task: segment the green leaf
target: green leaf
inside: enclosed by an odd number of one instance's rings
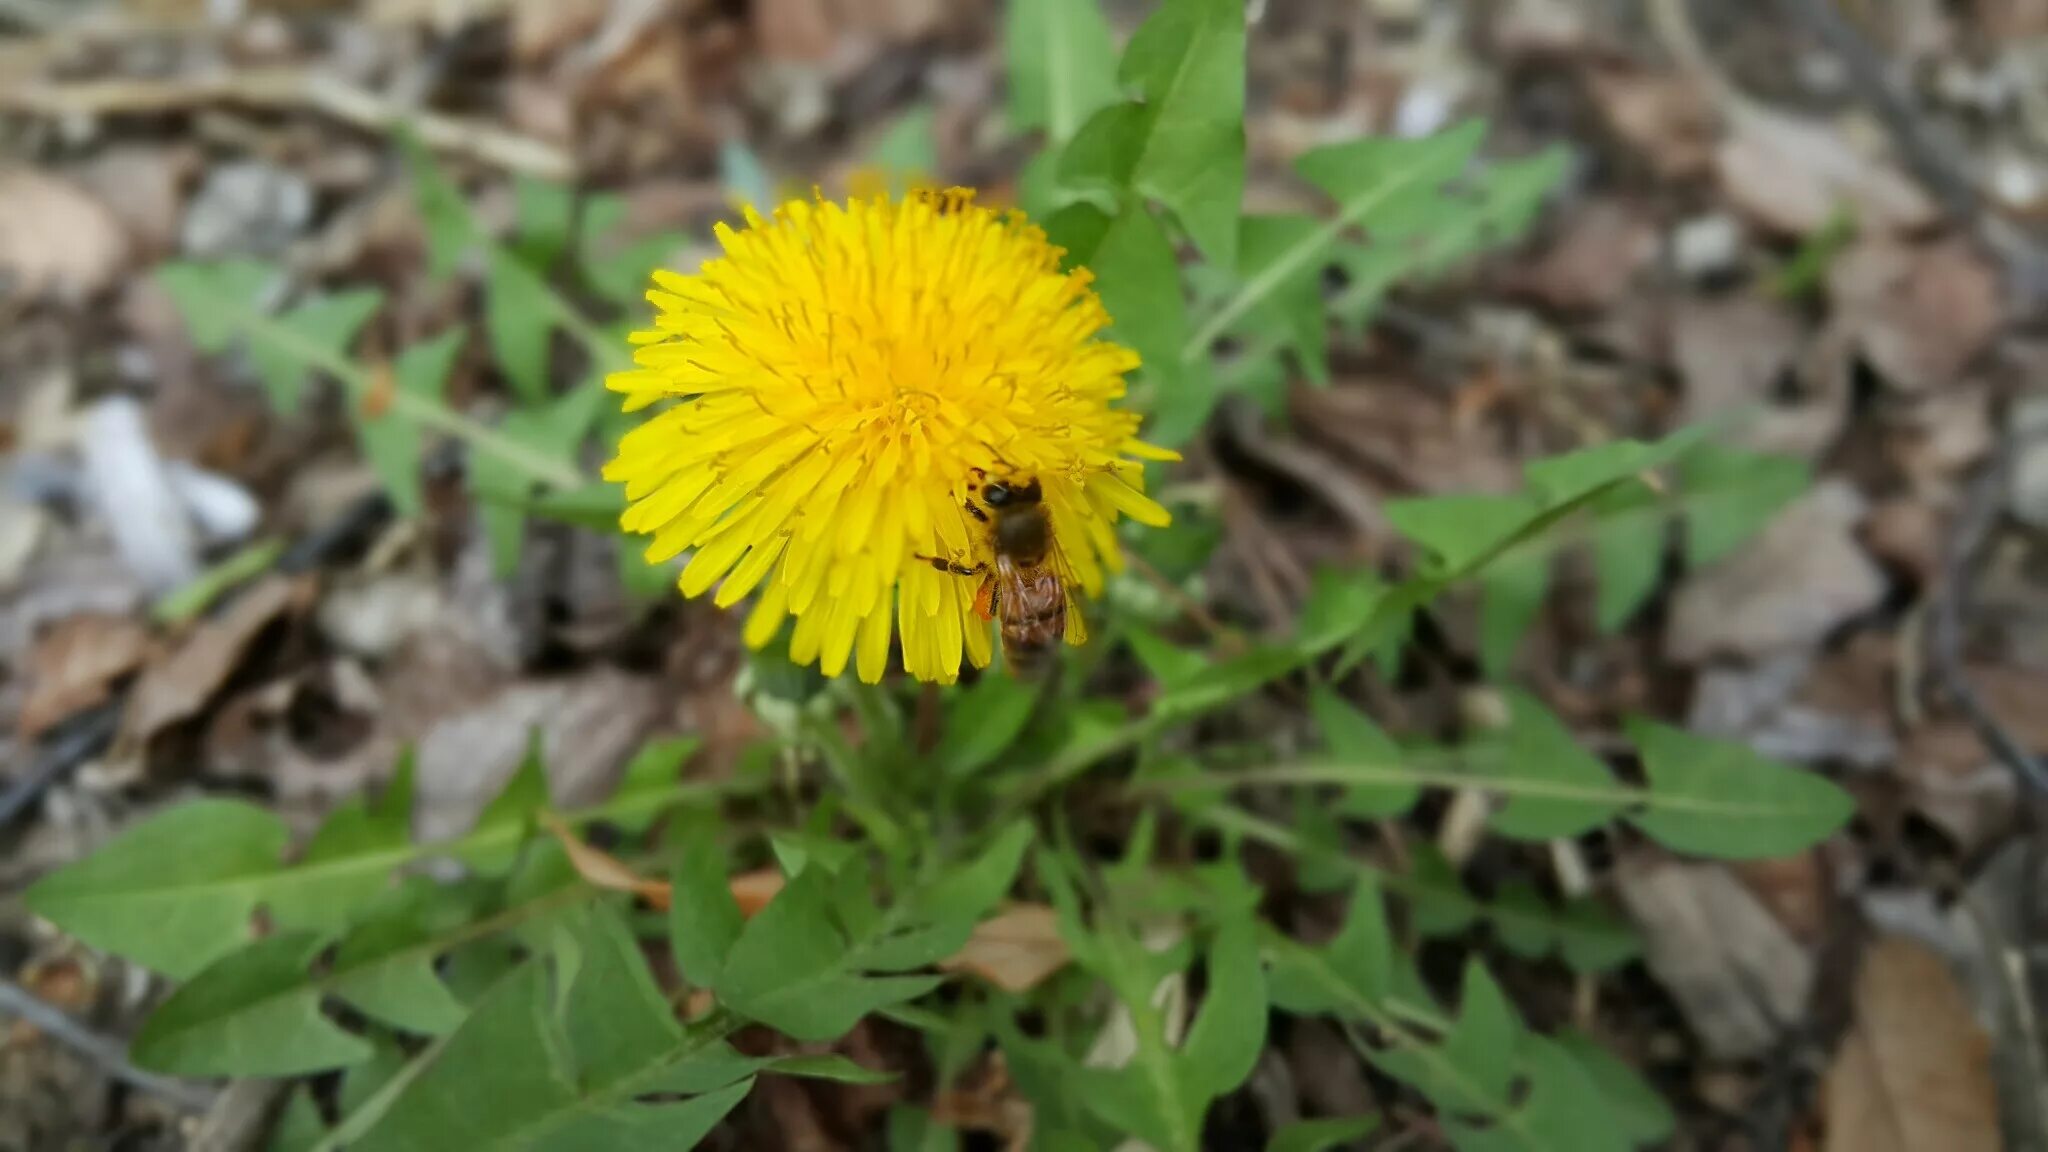
[[[1010,0],[1005,41],[1009,91],[1009,116],[1012,127],[1020,133],[1043,127],[1053,145],[1064,143],[1092,113],[1117,99],[1115,49],[1107,23],[1093,0]]]
[[[977,683],[955,694],[947,707],[945,726],[931,759],[951,779],[965,779],[987,767],[1016,741],[1035,710],[1039,694],[1033,685],[1010,676],[984,675]]]
[[[1539,613],[1550,584],[1550,556],[1545,553],[1503,555],[1482,569],[1479,578],[1482,591],[1479,631],[1481,669],[1490,680],[1505,679],[1520,641]]]
[[[251,915],[272,889],[288,839],[284,825],[272,813],[244,802],[209,799],[178,806],[125,831],[92,855],[43,878],[25,894],[28,908],[91,946],[116,953],[175,978],[188,978],[247,939]]]
[[[832,872],[816,864],[793,876],[761,912],[745,924],[725,963],[713,991],[729,1009],[803,1040],[828,1040],[841,1036],[872,1010],[923,995],[938,984],[938,977],[870,977],[859,974],[865,951],[878,945],[875,938],[851,940],[835,926],[838,919],[862,913],[845,903]]]
[[[293,1091],[272,1132],[267,1147],[269,1152],[309,1152],[328,1134],[328,1128],[309,1087],[303,1086]]]
[[[1521,1054],[1527,1097],[1507,1115],[1479,1123],[1453,1112],[1443,1116],[1445,1131],[1459,1152],[1626,1152],[1631,1147],[1601,1094],[1578,1064],[1557,1044],[1540,1036],[1524,1035]]]
[[[372,289],[355,289],[309,300],[275,318],[275,328],[289,340],[252,340],[248,357],[268,391],[272,405],[285,414],[295,413],[309,368],[305,355],[298,350],[300,345],[343,359],[358,333],[382,304],[382,293]]]
[[[522,400],[530,404],[544,401],[549,394],[550,342],[555,320],[553,292],[545,281],[517,256],[505,249],[491,250],[485,284],[485,326],[495,360]]]
[[[1598,581],[1595,612],[1596,625],[1604,634],[1618,631],[1655,590],[1663,568],[1667,527],[1660,518],[1645,519],[1634,515],[1614,516],[1616,500],[1602,501],[1601,520],[1594,526],[1592,537],[1593,561]],[[1655,507],[1654,503],[1642,500],[1639,494],[1626,494],[1634,498],[1623,511]]]
[[[1637,1073],[1631,1066],[1584,1033],[1569,1031],[1557,1036],[1555,1043],[1579,1068],[1593,1084],[1607,1103],[1606,1115],[1628,1143],[1635,1146],[1660,1144],[1674,1134],[1676,1122],[1670,1107]]]
[[[350,405],[350,412],[365,459],[384,485],[399,515],[412,518],[423,513],[424,501],[420,470],[423,453],[423,429],[399,407],[387,403],[373,415],[360,400]],[[437,404],[441,401],[450,374],[468,334],[458,326],[428,341],[406,348],[391,370],[390,386],[398,392]]]
[[[431,153],[414,133],[403,128],[395,134],[407,160],[407,166],[412,176],[416,204],[421,214],[428,241],[427,277],[431,281],[443,280],[478,238],[477,228],[461,190],[438,165]]]
[[[1513,795],[1488,821],[1495,832],[1515,839],[1544,840],[1574,837],[1609,820],[1619,808],[1614,779],[1602,763],[1583,750],[1567,728],[1526,692],[1511,689],[1504,695],[1511,714],[1508,727],[1488,741],[1489,767],[1501,773],[1496,779],[1526,780],[1539,785],[1557,785],[1556,790]]]
[[[439,977],[435,965],[440,953],[470,936],[470,925],[480,909],[456,892],[418,880],[388,914],[367,920],[340,944],[331,968],[316,982],[361,1011],[395,1028],[426,1035],[442,1035],[455,1029],[467,1015],[466,1009]]]
[[[1192,1093],[1206,1100],[1232,1091],[1249,1078],[1265,1043],[1267,1020],[1266,980],[1259,959],[1254,923],[1248,915],[1229,919],[1220,930],[1209,955],[1208,990],[1201,1010],[1191,1025],[1181,1052],[1181,1074]]]
[[[292,1076],[360,1062],[373,1055],[369,1044],[335,1026],[320,1013],[318,995],[289,994],[304,987],[306,966],[322,946],[318,936],[291,932],[261,940],[205,969],[154,1013],[135,1038],[133,1053],[138,1065],[167,1073],[191,1076]]]
[[[515,224],[515,249],[528,266],[537,269],[547,269],[564,251],[574,228],[576,205],[574,188],[564,185],[520,174],[514,179]]]
[[[1522,880],[1504,884],[1491,902],[1482,909],[1505,949],[1532,960],[1557,952],[1569,968],[1578,973],[1595,974],[1607,972],[1641,954],[1641,942],[1630,924],[1594,900],[1574,900],[1561,909],[1553,908],[1533,886]]]
[[[715,833],[707,822],[693,821],[681,828],[679,839],[681,847],[674,870],[670,912],[671,946],[679,970],[689,983],[702,989],[716,986],[723,971],[726,957],[739,937],[745,919],[730,891],[725,866]]]
[[[496,431],[507,440],[573,468],[579,446],[590,431],[607,394],[601,387],[585,385],[545,404],[509,413]],[[480,513],[499,573],[506,574],[516,569],[524,541],[525,509],[534,482],[528,474],[496,455],[479,453],[470,458],[471,484],[482,499]]]
[[[167,263],[153,274],[183,318],[197,350],[215,355],[227,351],[243,330],[246,313],[257,306],[282,273],[271,266],[252,261],[233,260],[214,263]]]
[[[1354,886],[1344,928],[1321,952],[1290,943],[1275,953],[1270,978],[1274,1004],[1287,1011],[1299,1014],[1335,1013],[1356,1002],[1377,1002],[1386,998],[1391,987],[1393,944],[1378,883],[1369,875],[1361,875]]]
[[[866,1068],[837,1053],[826,1053],[810,1055],[779,1057],[762,1065],[761,1071],[814,1079],[858,1085],[871,1085],[889,1083],[899,1078],[897,1073]]]
[[[1434,554],[1439,571],[1461,574],[1513,539],[1544,511],[1537,500],[1523,495],[1460,494],[1447,496],[1391,501],[1384,506],[1387,517],[1398,531]]]
[[[1377,1129],[1380,1120],[1375,1115],[1295,1121],[1276,1130],[1266,1144],[1266,1152],[1322,1152],[1343,1143],[1364,1138]]]
[[[1823,840],[1845,825],[1854,813],[1854,803],[1845,792],[1817,773],[1796,769],[1762,757],[1743,744],[1702,738],[1678,729],[1634,718],[1626,726],[1642,757],[1649,788],[1645,809],[1629,817],[1640,830],[1673,850],[1729,859],[1787,856]]]
[[[1028,821],[1016,821],[1006,828],[974,859],[937,882],[916,898],[915,905],[920,916],[929,921],[965,925],[970,933],[973,924],[996,907],[1013,886],[1024,857],[1034,840],[1034,828]],[[964,934],[959,942],[945,951],[951,952],[966,942]]]
[[[1413,1085],[1441,1108],[1455,1104],[1461,1110],[1495,1115],[1503,1111],[1514,1070],[1514,1054],[1521,1027],[1514,1010],[1482,963],[1475,957],[1466,964],[1461,1010],[1438,1046],[1398,1045],[1370,1055],[1374,1063],[1388,1074]]]
[[[1311,715],[1331,754],[1350,762],[1375,763],[1397,768],[1404,760],[1400,747],[1377,725],[1326,686],[1319,684],[1312,690],[1309,703]],[[1360,785],[1344,789],[1336,810],[1345,815],[1362,818],[1379,818],[1399,815],[1411,809],[1420,795],[1420,785],[1398,781],[1382,785]]]
[[[1247,215],[1241,220],[1239,271],[1245,282],[1261,282],[1269,276],[1273,286],[1245,315],[1245,324],[1269,331],[1281,331],[1313,383],[1329,383],[1326,343],[1327,318],[1322,297],[1321,264],[1295,255],[1328,245],[1322,223],[1310,217]]]
[[[500,983],[364,1137],[353,1152],[439,1152],[451,1148],[490,1152],[564,1152],[601,1147],[610,1152],[669,1152],[694,1146],[746,1095],[755,1063],[740,1057],[713,1035],[684,1033],[658,1004],[641,1003],[642,1016],[631,1020],[601,1018],[578,1020],[576,1037],[558,1032],[548,1001],[548,973],[542,964],[528,964]],[[573,997],[586,982],[617,973],[605,962],[592,967],[587,957],[577,973],[566,973]],[[601,1054],[602,1063],[585,1065],[582,1059]]]
[[[1720,559],[1763,528],[1810,484],[1809,468],[1796,458],[1763,455],[1706,443],[1684,458],[1677,472],[1687,497],[1687,560],[1696,568]]]
[[[1119,70],[1119,81],[1140,91],[1144,99],[1141,130],[1135,136],[1130,183],[1139,192],[1171,208],[1191,238],[1210,260],[1225,266],[1235,265],[1239,215],[1245,176],[1245,12],[1240,0],[1167,0],[1136,32],[1126,49]],[[1102,118],[1100,112],[1076,136],[1076,146]]]
[[[1129,206],[1107,222],[1091,253],[1081,258],[1097,276],[1097,289],[1112,320],[1111,334],[1139,354],[1147,371],[1166,381],[1177,380],[1181,345],[1186,341],[1188,323],[1178,264],[1172,245],[1155,217],[1141,206]],[[1094,212],[1085,206],[1070,211]]]
[[[935,136],[935,110],[931,104],[919,104],[900,114],[878,138],[868,153],[868,161],[894,176],[900,185],[902,179],[929,176],[938,170],[937,144]]]

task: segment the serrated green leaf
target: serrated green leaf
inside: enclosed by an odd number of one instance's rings
[[[765,1072],[858,1085],[870,1085],[888,1083],[898,1079],[898,1073],[866,1068],[837,1053],[825,1053],[809,1055],[780,1057],[763,1064],[761,1070]]]
[[[1388,996],[1392,977],[1392,939],[1379,886],[1371,875],[1361,875],[1355,883],[1343,928],[1330,944],[1318,952],[1289,942],[1275,953],[1269,978],[1274,1004],[1296,1014],[1336,1013],[1357,1002],[1377,1002]]]
[[[1675,1118],[1668,1104],[1626,1062],[1586,1034],[1568,1030],[1555,1038],[1555,1043],[1579,1068],[1597,1089],[1607,1104],[1606,1115],[1627,1142],[1636,1146],[1657,1144],[1669,1138],[1677,1128]]]
[[[209,966],[181,988],[150,1017],[133,1041],[133,1057],[140,1066],[171,1074],[191,1076],[291,1076],[361,1062],[373,1055],[371,1045],[335,1026],[320,1013],[318,995],[292,994],[304,987],[306,966],[323,945],[317,935],[289,933],[263,939]]]
[[[494,359],[523,401],[533,403],[544,401],[549,394],[550,344],[554,326],[553,293],[544,280],[513,253],[503,248],[491,251],[485,284],[485,323]]]
[[[880,1007],[921,996],[939,983],[939,977],[870,977],[857,974],[868,940],[859,947],[840,934],[834,923],[851,909],[839,902],[834,876],[824,867],[808,867],[790,879],[762,911],[746,923],[726,959],[714,990],[725,1007],[803,1040],[828,1040],[844,1034],[868,1013]]]
[[[1380,1121],[1376,1115],[1296,1121],[1286,1124],[1275,1131],[1266,1144],[1266,1152],[1322,1152],[1339,1144],[1364,1138],[1377,1129]]]
[[[702,746],[702,740],[694,735],[651,739],[628,762],[614,796],[615,801],[643,798],[653,801],[675,792],[681,784],[682,769]],[[651,806],[647,815],[638,815],[614,821],[628,834],[637,835],[646,831],[659,809]]]
[[[1390,501],[1385,506],[1386,515],[1397,531],[1433,553],[1440,570],[1452,573],[1466,571],[1482,558],[1514,538],[1544,511],[1537,500],[1524,495],[1461,494],[1448,496]]]
[[[915,903],[919,915],[927,920],[964,926],[970,932],[974,923],[994,909],[1013,885],[1026,853],[1034,841],[1034,828],[1028,821],[1016,821],[995,836],[986,848],[970,862],[945,876],[918,897]]]
[[[1510,716],[1508,727],[1486,743],[1491,753],[1487,766],[1496,779],[1515,779],[1557,787],[1546,791],[1513,795],[1489,820],[1492,830],[1515,839],[1545,840],[1574,837],[1611,819],[1620,807],[1612,775],[1574,739],[1570,732],[1529,693],[1512,689],[1505,694]]]
[[[1592,900],[1573,901],[1561,909],[1552,907],[1533,886],[1524,881],[1514,881],[1504,885],[1483,911],[1504,947],[1518,955],[1533,959],[1557,952],[1572,971],[1589,974],[1604,973],[1640,954],[1640,941],[1629,923]]]
[[[407,166],[412,178],[415,202],[420,212],[428,242],[427,278],[437,282],[447,276],[466,252],[478,239],[476,225],[461,190],[451,181],[416,135],[402,129],[395,136],[407,158]]]
[[[323,987],[368,1015],[396,1028],[425,1035],[442,1035],[455,1029],[468,1014],[465,1007],[437,974],[436,960],[447,947],[459,942],[480,909],[457,892],[418,882],[383,915],[367,919],[340,944],[331,968],[311,985],[316,994]]]
[[[1327,686],[1317,685],[1310,694],[1310,713],[1331,755],[1348,761],[1399,766],[1403,761],[1402,751],[1387,734],[1362,713],[1352,707]],[[1398,781],[1382,785],[1359,785],[1345,789],[1334,810],[1342,814],[1362,818],[1378,818],[1398,815],[1412,809],[1420,793],[1420,785]]]
[[[1630,1147],[1605,1100],[1581,1068],[1558,1045],[1540,1036],[1524,1035],[1520,1062],[1526,1079],[1526,1098],[1510,1112],[1475,1123],[1471,1117],[1450,1113],[1443,1117],[1446,1133],[1459,1152],[1626,1152]]]
[[[726,957],[739,937],[745,919],[729,888],[725,864],[714,830],[703,821],[692,821],[679,831],[680,850],[673,870],[670,918],[672,951],[679,971],[690,984],[703,989],[716,986],[723,971]]]
[[[355,1147],[355,1152],[438,1152],[457,1147],[476,1152],[563,1152],[600,1147],[612,1152],[668,1152],[693,1146],[748,1092],[752,1065],[714,1037],[679,1034],[656,1051],[639,1050],[637,1042],[607,1047],[609,1077],[598,1077],[576,1064],[568,1039],[554,1032],[547,1000],[547,971],[532,963],[504,979]],[[682,1103],[657,1102],[660,1096],[694,1094]]]
[[[306,377],[311,370],[300,346],[343,359],[356,336],[381,305],[383,294],[375,289],[354,289],[309,300],[274,318],[275,328],[286,340],[252,340],[248,358],[267,389],[272,405],[282,413],[293,414],[297,409]]]
[[[1470,894],[1456,869],[1434,843],[1416,844],[1411,853],[1410,871],[1400,880],[1400,892],[1409,905],[1409,924],[1417,934],[1426,937],[1440,937],[1463,931],[1480,918],[1481,906]]]
[[[1107,23],[1093,0],[1009,0],[1005,41],[1011,126],[1020,133],[1043,127],[1052,145],[1065,142],[1092,113],[1117,99],[1115,49]]]
[[[573,468],[579,446],[592,428],[607,395],[602,388],[585,385],[546,403],[509,413],[496,430],[501,437],[537,454]],[[503,575],[516,569],[524,540],[526,507],[530,500],[534,483],[530,474],[493,454],[476,454],[470,460],[471,483],[481,499],[480,514],[498,571]]]
[[[400,407],[387,404],[374,414],[360,401],[350,404],[350,416],[365,458],[384,486],[400,516],[419,516],[425,508],[420,470],[423,453],[423,434],[420,425]],[[406,348],[391,369],[390,385],[396,392],[431,403],[441,402],[447,382],[468,333],[457,327],[427,341]]]
[[[371,1105],[371,1101],[401,1076],[411,1061],[404,1048],[388,1035],[372,1032],[368,1038],[375,1052],[370,1060],[348,1068],[343,1075],[337,1101],[341,1115],[352,1116]]]
[[[1504,1113],[1514,1069],[1514,1056],[1521,1027],[1514,1011],[1484,966],[1475,958],[1466,965],[1461,1009],[1439,1044],[1402,1043],[1367,1053],[1374,1064],[1386,1073],[1415,1087],[1441,1108],[1486,1116]]]
[[[1117,76],[1122,84],[1138,89],[1143,97],[1143,127],[1136,140],[1129,182],[1137,191],[1171,208],[1188,234],[1210,260],[1227,267],[1236,264],[1238,221],[1245,176],[1245,10],[1239,0],[1167,0],[1138,30],[1126,48]],[[1091,120],[1076,137],[1077,144],[1095,123]]]
[[[283,275],[271,266],[252,261],[234,260],[211,263],[170,263],[159,267],[153,275],[183,317],[196,349],[214,355],[226,351],[243,331],[246,312],[259,306],[267,289]]]
[[[1648,785],[1645,807],[1628,818],[1641,831],[1674,850],[1727,859],[1788,856],[1824,839],[1848,823],[1855,805],[1845,792],[1817,773],[1796,769],[1765,758],[1742,744],[1699,737],[1678,729],[1632,718],[1626,728],[1641,754]]]
[[[1326,346],[1327,316],[1323,304],[1320,262],[1298,258],[1296,253],[1327,244],[1327,237],[1319,236],[1324,225],[1314,218],[1297,215],[1280,216],[1248,215],[1242,218],[1239,251],[1239,271],[1245,282],[1260,282],[1270,275],[1273,286],[1244,317],[1249,325],[1286,334],[1285,346],[1294,351],[1312,382],[1326,385],[1329,377]]]
[[[1108,221],[1085,261],[1097,277],[1096,287],[1111,318],[1113,338],[1137,351],[1146,370],[1170,382],[1178,377],[1178,354],[1188,335],[1186,307],[1175,253],[1157,219],[1141,206],[1130,206]]]

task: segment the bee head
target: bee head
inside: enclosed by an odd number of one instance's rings
[[[983,499],[992,508],[1025,507],[1039,503],[1042,499],[1042,491],[1037,480],[1033,479],[1020,484],[1000,481],[991,481],[982,488]]]

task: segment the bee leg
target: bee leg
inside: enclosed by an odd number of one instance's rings
[[[970,500],[963,501],[963,506],[974,518],[983,523],[988,523],[990,518],[986,512]]]
[[[971,567],[958,564],[945,558],[919,555],[914,558],[929,564],[938,571],[964,576],[978,575],[986,570],[986,564],[977,564]]]

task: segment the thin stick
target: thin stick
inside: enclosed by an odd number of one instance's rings
[[[0,978],[0,1014],[16,1017],[77,1054],[113,1078],[192,1112],[205,1112],[214,1102],[214,1093],[198,1085],[149,1073],[134,1067],[127,1059],[124,1043],[94,1032],[6,978]]]
[[[172,112],[210,104],[231,103],[271,109],[315,111],[367,132],[383,134],[405,125],[432,149],[552,180],[568,180],[576,174],[574,157],[551,144],[485,123],[417,110],[331,76],[273,68],[169,80],[116,80],[64,83],[32,83],[0,88],[0,109],[51,116],[96,116]]]

